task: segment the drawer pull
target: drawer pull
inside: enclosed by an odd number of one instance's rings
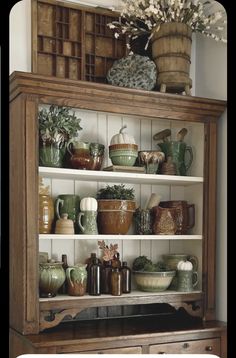
[[[212,346],[208,346],[204,349],[207,351],[212,351],[213,349],[213,347]]]
[[[165,354],[167,353],[160,351],[162,352],[158,352],[158,354]]]
[[[184,349],[187,349],[189,347],[189,343],[184,343],[183,346]]]

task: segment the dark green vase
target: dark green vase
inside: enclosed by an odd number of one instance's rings
[[[64,143],[62,147],[57,144],[51,144],[49,145],[41,145],[39,149],[39,165],[41,166],[52,167],[56,167],[60,168],[63,167],[64,160],[66,149]]]

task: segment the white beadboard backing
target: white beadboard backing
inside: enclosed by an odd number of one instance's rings
[[[103,167],[111,165],[108,148],[112,136],[118,133],[123,125],[127,125],[125,132],[133,136],[135,140],[139,150],[158,150],[157,141],[153,141],[153,134],[170,127],[172,135],[170,139],[175,140],[178,132],[183,127],[187,128],[188,132],[184,140],[187,144],[192,146],[194,158],[187,176],[194,176],[192,185],[188,186],[192,178],[182,177],[182,182],[178,182],[176,177],[167,185],[163,185],[165,177],[159,184],[151,178],[149,182],[144,180],[142,185],[142,176],[132,182],[132,175],[126,174],[103,172],[107,176],[103,182],[103,175],[99,172],[99,178],[80,177],[75,175],[73,170],[69,171],[68,178],[66,175],[60,178],[60,170],[53,178],[53,168],[47,176],[45,168],[41,167],[39,173],[43,178],[45,185],[49,186],[54,201],[59,194],[77,194],[81,198],[89,196],[95,197],[98,190],[108,184],[113,185],[115,180],[108,180],[117,175],[117,183],[124,181],[127,187],[133,187],[135,191],[135,199],[139,207],[144,208],[151,194],[156,193],[160,195],[162,200],[184,200],[195,204],[196,215],[194,228],[190,230],[189,234],[196,235],[194,239],[179,238],[175,240],[170,239],[156,240],[151,237],[141,236],[132,240],[127,237],[122,240],[115,237],[101,236],[107,245],[117,242],[121,261],[127,261],[131,267],[134,258],[140,255],[144,255],[156,262],[162,259],[162,254],[171,253],[183,253],[194,254],[198,257],[199,265],[199,282],[198,289],[201,289],[202,255],[202,236],[203,178],[204,125],[199,123],[174,122],[166,119],[156,121],[140,116],[134,116],[116,115],[107,113],[76,109],[72,109],[81,120],[82,130],[78,133],[81,141],[102,143],[105,147],[105,155]],[[50,257],[60,260],[62,254],[67,254],[69,266],[78,263],[83,263],[94,251],[101,259],[102,253],[97,244],[97,239],[86,239],[86,234],[83,239],[67,239],[39,240],[39,251],[48,252]],[[128,234],[134,234],[133,223]],[[86,174],[90,175],[89,171],[82,171]]]

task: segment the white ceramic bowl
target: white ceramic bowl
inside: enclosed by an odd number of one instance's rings
[[[165,291],[170,285],[177,271],[150,272],[140,271],[133,271],[134,276],[137,287],[139,290],[149,292],[156,292]]]

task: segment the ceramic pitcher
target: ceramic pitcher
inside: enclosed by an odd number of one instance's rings
[[[87,281],[87,274],[86,265],[82,264],[77,264],[77,265],[69,267],[66,270],[66,277],[68,286],[68,294],[72,296],[82,296],[86,293]]]
[[[85,212],[80,212],[78,216],[78,224],[82,234],[98,235],[97,222],[97,211],[83,211]]]
[[[79,212],[80,198],[78,195],[68,194],[61,194],[56,198],[55,203],[55,210],[56,218],[59,219],[62,217],[62,214],[68,214],[68,219],[72,220],[74,224],[75,233],[78,233],[77,218]]]
[[[158,143],[158,145],[164,153],[166,158],[171,157],[173,161],[173,162],[176,166],[176,174],[182,176],[180,175],[185,176],[192,163],[193,157],[193,153],[192,148],[182,141],[166,141],[162,143]],[[188,152],[189,154],[189,158],[187,159],[186,153]]]

